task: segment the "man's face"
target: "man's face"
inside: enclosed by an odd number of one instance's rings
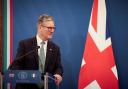
[[[42,38],[40,39],[47,40],[51,39],[55,30],[55,26],[53,21],[51,20],[52,21],[47,21],[40,25],[38,30],[39,36]]]

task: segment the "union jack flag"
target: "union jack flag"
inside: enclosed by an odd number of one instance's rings
[[[78,89],[119,89],[118,84],[118,79],[116,66],[114,61],[114,57],[111,42],[111,36],[107,37],[107,33],[109,29],[106,29],[106,7],[105,0],[94,0],[91,14],[89,26],[86,43],[84,52],[81,67],[79,77],[78,85]]]

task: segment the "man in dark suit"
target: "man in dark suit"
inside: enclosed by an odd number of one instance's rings
[[[41,15],[38,20],[37,27],[37,35],[35,37],[23,40],[19,42],[19,46],[17,52],[15,60],[10,66],[9,69],[12,70],[39,70],[43,73],[45,73],[47,72],[51,74],[56,78],[55,82],[58,86],[61,83],[62,79],[63,69],[61,63],[61,56],[59,47],[54,43],[51,41],[50,40],[52,37],[55,30],[55,26],[54,21],[52,16],[46,15]],[[40,89],[40,88],[36,88],[39,87],[33,84],[22,84],[24,85],[19,84],[18,86],[17,84],[17,89]],[[34,48],[35,50],[37,46],[41,46],[40,47],[39,49],[34,51],[30,54],[23,57],[22,56],[29,52],[31,52]],[[42,51],[42,44],[43,46],[43,54]],[[41,89],[44,89],[42,87]],[[44,57],[41,57],[42,56]],[[21,57],[23,58],[20,58]]]

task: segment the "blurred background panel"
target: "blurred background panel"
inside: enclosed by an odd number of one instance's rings
[[[2,0],[0,0],[0,85],[0,89],[2,89],[2,82],[1,81],[2,81],[1,77],[2,65]]]
[[[0,72],[2,68],[2,0],[0,0]]]

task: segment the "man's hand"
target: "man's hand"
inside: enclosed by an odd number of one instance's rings
[[[54,77],[55,75],[55,81],[56,85],[60,86],[58,85],[61,83],[62,79],[62,78],[59,74],[55,74]]]

